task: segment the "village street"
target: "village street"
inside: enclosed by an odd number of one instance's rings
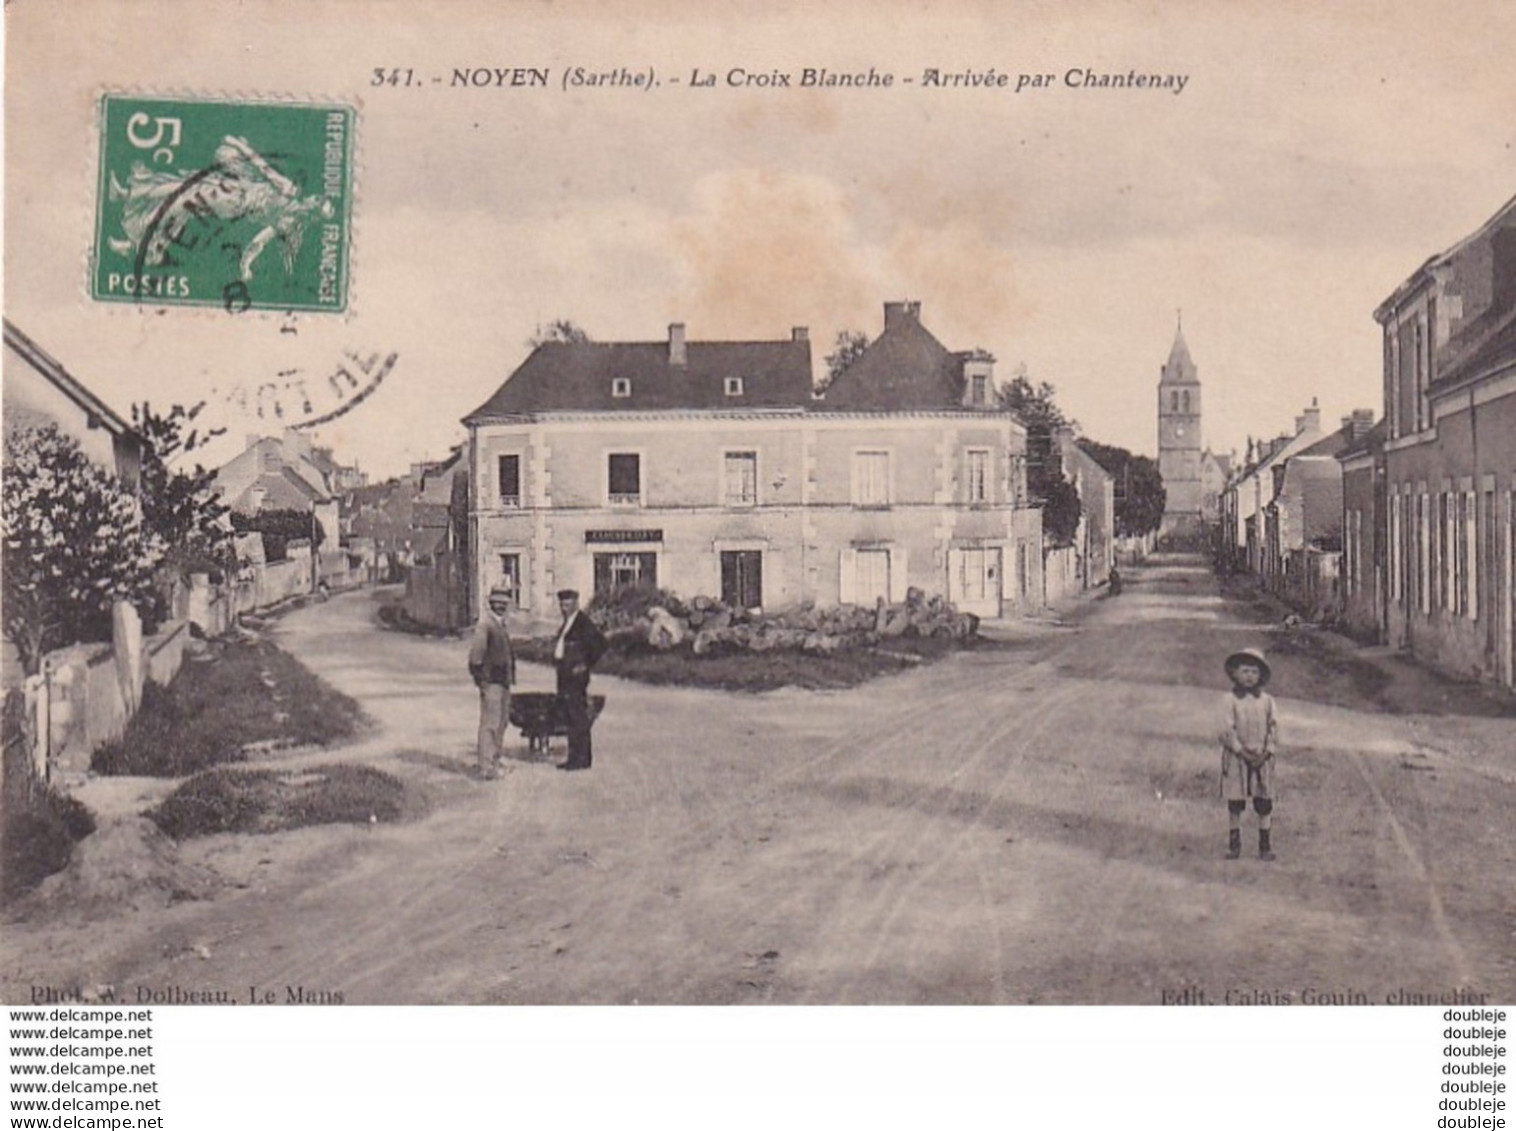
[[[373,591],[354,592],[288,615],[274,630],[279,643],[364,706],[380,725],[358,745],[295,757],[295,763],[361,759],[412,781],[429,799],[427,816],[399,826],[313,828],[269,837],[219,836],[185,844],[185,855],[211,863],[231,882],[214,900],[131,914],[87,932],[46,923],[8,927],[6,1000],[33,983],[166,987],[302,987],[359,1003],[1138,1003],[1273,1000],[1483,991],[1494,1001],[1516,999],[1516,721],[1476,694],[1452,691],[1440,715],[1386,712],[1381,704],[1402,685],[1418,711],[1439,698],[1438,684],[1391,658],[1344,669],[1225,598],[1200,562],[1173,559],[1130,572],[1123,597],[1076,602],[1061,619],[990,629],[996,644],[850,691],[741,694],[648,687],[597,677],[609,703],[595,730],[595,771],[568,775],[520,756],[498,784],[469,777],[475,708],[461,641],[417,638],[381,629]],[[1216,790],[1223,656],[1249,644],[1270,652],[1284,738],[1273,864],[1255,858],[1255,817],[1245,816],[1243,859],[1225,861],[1226,810]],[[550,670],[522,666],[525,690],[550,688]]]

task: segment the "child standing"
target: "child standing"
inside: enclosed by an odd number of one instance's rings
[[[1250,798],[1259,821],[1259,858],[1267,862],[1276,859],[1271,847],[1271,818],[1274,796],[1274,756],[1278,748],[1274,700],[1263,689],[1270,679],[1270,669],[1261,651],[1249,648],[1234,653],[1225,660],[1225,670],[1233,685],[1226,699],[1223,728],[1220,737],[1222,747],[1221,794],[1227,800],[1230,821],[1228,859],[1237,859],[1241,853],[1241,817]]]

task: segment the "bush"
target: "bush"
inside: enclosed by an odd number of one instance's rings
[[[3,890],[0,895],[7,902],[35,888],[42,880],[67,866],[75,844],[94,832],[96,827],[93,815],[82,803],[45,786],[34,790],[28,804],[18,811],[7,813],[3,831]]]
[[[683,602],[673,592],[648,585],[618,587],[603,595],[597,595],[586,608],[587,612],[604,631],[611,632],[636,626],[655,607],[662,607],[677,617],[687,616],[688,611]]]
[[[265,833],[329,823],[396,822],[419,808],[398,778],[368,766],[340,763],[289,772],[222,768],[199,774],[186,781],[147,816],[174,840],[221,832]]]

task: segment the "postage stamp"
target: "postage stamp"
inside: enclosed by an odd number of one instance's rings
[[[90,286],[94,300],[152,305],[213,306],[235,313],[251,310],[345,312],[348,303],[355,109],[348,105],[187,99],[105,94],[100,105],[100,160]]]

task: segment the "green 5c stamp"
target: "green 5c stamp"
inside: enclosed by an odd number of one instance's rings
[[[344,312],[347,306],[352,199],[353,108],[344,105],[175,99],[110,94],[103,97],[100,112],[101,139],[95,244],[91,264],[91,293],[96,300],[151,305],[215,306],[236,314],[250,309]]]

